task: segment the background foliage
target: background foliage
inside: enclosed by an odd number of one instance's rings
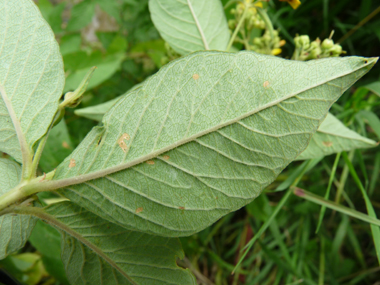
[[[192,270],[200,284],[376,284],[380,279],[380,270],[368,224],[327,209],[320,231],[316,235],[320,206],[291,195],[277,217],[271,222],[267,231],[259,238],[243,261],[241,269],[232,276],[231,272],[242,255],[241,250],[267,220],[285,193],[272,191],[287,188],[297,176],[301,178],[297,186],[324,197],[336,155],[332,155],[309,163],[303,176],[299,176],[301,170],[305,168],[305,162],[293,162],[264,193],[252,203],[238,211],[227,215],[214,225],[195,235],[181,239],[186,258],[178,262]],[[80,1],[38,0],[37,4],[45,18],[53,29],[60,46],[65,66],[66,78],[65,92],[77,86],[90,67],[97,66],[97,70],[80,105],[75,109],[67,109],[64,120],[53,129],[41,160],[41,174],[55,168],[79,143],[97,122],[77,115],[81,112],[76,110],[106,102],[122,94],[154,73],[165,63],[179,55],[167,48],[151,21],[147,0],[88,0]],[[290,58],[294,49],[293,39],[296,34],[308,34],[311,39],[328,37],[332,29],[335,29],[334,40],[342,39],[341,45],[348,55],[375,56],[380,55],[380,12],[368,21],[368,15],[379,9],[379,2],[370,0],[354,1],[304,0],[299,8],[295,10],[285,3],[270,0],[268,13],[275,27],[280,29],[280,36],[286,40],[282,56]],[[0,266],[24,284],[67,284],[60,256],[60,236],[57,231],[42,222],[38,222],[26,247],[19,253],[0,262]],[[379,99],[380,65],[377,65],[359,84],[345,93],[331,111],[350,128],[376,141],[380,140]],[[347,154],[369,195],[376,212],[380,215],[380,197],[378,176],[380,168],[380,154],[377,148],[355,151]],[[340,158],[329,197],[359,211],[366,212],[366,207],[362,195],[349,172],[348,164]],[[57,198],[49,194],[40,194],[47,203]],[[352,34],[347,33],[359,23],[367,21]],[[231,6],[226,11],[227,18],[232,19],[230,12]],[[375,82],[368,88],[360,87]]]

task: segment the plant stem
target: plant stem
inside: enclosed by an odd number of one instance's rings
[[[339,212],[358,219],[371,224],[375,225],[380,226],[380,220],[371,217],[365,214],[349,208],[325,199],[319,196],[297,187],[293,187],[293,193],[298,196],[307,200],[326,207]]]
[[[263,20],[265,24],[266,28],[269,32],[272,40],[274,39],[274,29],[271,21],[265,9],[258,7],[256,8],[259,14]]]
[[[0,197],[0,212],[10,206],[20,201],[25,199],[28,196],[25,196],[23,192],[20,189],[23,184],[19,184],[18,186],[12,189],[1,196]]]
[[[245,3],[245,8],[243,13],[238,23],[238,24],[235,29],[226,49],[226,51],[229,51],[243,23],[245,21],[246,15],[248,11],[249,7],[248,3]]]

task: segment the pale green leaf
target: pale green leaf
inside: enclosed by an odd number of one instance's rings
[[[346,127],[346,126],[335,117],[329,113],[324,121],[323,121],[318,130],[314,135],[305,151],[300,154],[297,158],[297,160],[302,160],[316,158],[344,151],[356,149],[375,147],[378,146],[376,142],[370,139],[364,137]]]
[[[71,284],[79,285],[84,284],[105,284],[109,285],[118,284],[179,284],[183,285],[196,284],[195,279],[189,271],[177,266],[175,258],[183,258],[184,256],[179,239],[153,236],[140,232],[130,231],[109,222],[68,201],[49,206],[42,211],[41,209],[29,209],[32,215],[42,219],[55,226],[62,233],[61,244],[61,255],[65,268],[67,277]]]
[[[226,49],[230,36],[228,27],[221,0],[149,0],[149,8],[153,22],[164,40],[168,42],[175,51],[183,55],[196,51],[203,50],[219,50],[223,51]]]
[[[24,246],[32,231],[37,219],[34,218],[27,215],[17,215],[7,214],[0,217],[0,259],[4,259],[8,255],[18,250]],[[0,158],[0,195],[4,194],[17,185],[21,179],[21,166],[17,163],[8,159]]]
[[[74,112],[77,116],[81,116],[90,119],[97,121],[101,121],[105,113],[124,95],[123,95],[116,98],[101,104],[80,109],[75,110]]]
[[[311,137],[325,117],[330,107],[348,87],[366,73],[377,60],[357,57],[333,58],[304,62],[292,61],[250,52],[231,53],[219,52],[198,52],[171,62],[137,88],[128,93],[112,107],[103,118],[103,126],[95,127],[71,155],[58,167],[53,181],[45,183],[43,187],[68,187],[60,193],[108,220],[123,226],[161,235],[188,235],[203,229],[225,214],[238,209],[253,200],[292,161],[306,148]]]
[[[32,147],[46,132],[58,107],[58,101],[62,93],[64,79],[62,59],[54,35],[49,26],[42,17],[38,9],[31,0],[14,0],[10,1],[0,1],[0,84],[2,88],[0,99],[0,150],[13,156],[20,163],[24,154],[24,159],[31,158]]]

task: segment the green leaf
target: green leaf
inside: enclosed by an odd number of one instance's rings
[[[371,128],[378,138],[380,139],[380,120],[376,114],[374,112],[366,110],[360,110],[356,115],[356,117],[361,119],[365,121]]]
[[[32,231],[37,219],[26,215],[15,215],[8,214],[0,216],[0,259],[4,259],[8,255],[15,252],[24,246]],[[0,158],[0,195],[4,194],[17,185],[21,179],[21,168],[19,164],[8,159]]]
[[[164,40],[168,42],[175,51],[183,55],[196,51],[203,50],[219,50],[223,51],[226,49],[230,36],[228,27],[222,4],[219,0],[210,0],[206,1],[202,0],[150,0],[149,5],[152,21]]]
[[[369,90],[375,94],[379,96],[380,96],[380,81],[376,81],[376,82],[371,83],[367,85],[363,86],[363,88],[365,88]]]
[[[31,234],[29,241],[37,250],[41,254],[43,263],[47,272],[56,279],[63,284],[69,284],[65,273],[65,269],[61,259],[61,235],[56,229],[41,221],[38,221]]]
[[[98,52],[88,56],[82,53],[78,53],[77,55],[82,55],[78,62],[74,65],[78,65],[79,69],[71,69],[75,70],[67,76],[64,91],[65,92],[76,89],[88,72],[91,66],[95,66],[97,67],[88,84],[87,90],[94,88],[108,79],[119,69],[122,62],[125,58],[125,53],[120,53],[109,55],[104,58],[98,56]],[[71,54],[68,54],[67,57],[71,57]],[[72,58],[70,59],[74,61],[76,59]],[[72,68],[76,66],[72,66]]]
[[[297,157],[297,160],[303,160],[321,157],[335,153],[361,148],[377,147],[377,143],[374,141],[364,137],[353,131],[348,128],[335,117],[330,112],[322,123],[317,131],[312,138],[306,150]]]
[[[137,88],[128,93],[112,107],[103,118],[103,126],[95,127],[77,148],[57,169],[54,179],[40,186],[47,189],[69,186],[61,194],[103,217],[122,226],[160,235],[177,236],[189,235],[205,228],[227,213],[238,209],[250,202],[292,161],[302,152],[326,115],[330,107],[348,87],[366,73],[377,60],[353,57],[324,59],[306,62],[297,62],[250,52],[231,53],[219,52],[198,52],[171,62]]]
[[[1,64],[0,73],[1,96],[0,101],[0,150],[13,156],[18,162],[31,160],[32,147],[46,132],[58,107],[58,101],[62,93],[64,81],[63,66],[59,48],[52,31],[41,15],[38,9],[32,1],[28,0],[0,1],[0,44],[1,48],[0,59]]]
[[[61,255],[66,271],[67,277],[71,284],[105,284],[109,285],[116,284],[179,284],[183,285],[196,284],[195,279],[189,271],[177,266],[175,258],[183,258],[184,256],[179,239],[152,236],[141,232],[130,231],[111,223],[80,207],[67,201],[48,206],[44,210],[32,208],[27,210],[30,214],[42,219],[55,226],[61,233]]]
[[[68,31],[78,31],[86,26],[90,23],[92,19],[95,14],[95,2],[94,2],[90,0],[85,0],[74,6],[71,11],[71,16],[66,29]]]

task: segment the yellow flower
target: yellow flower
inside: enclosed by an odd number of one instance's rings
[[[282,50],[283,49],[277,48],[276,48],[271,51],[272,55],[277,55],[281,54]]]
[[[289,2],[287,3],[291,5],[293,9],[297,9],[298,7],[301,3],[299,0],[280,0],[278,1],[285,2]]]

